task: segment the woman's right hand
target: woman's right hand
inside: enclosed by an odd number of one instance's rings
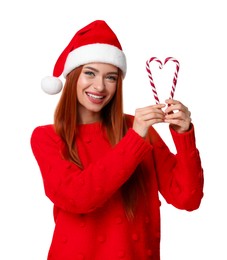
[[[142,108],[140,108],[136,109],[135,114],[133,125],[132,129],[140,135],[140,136],[144,138],[146,135],[150,126],[157,123],[164,122],[165,114],[162,109],[167,106],[165,105],[167,104],[159,104],[155,105],[149,106]]]

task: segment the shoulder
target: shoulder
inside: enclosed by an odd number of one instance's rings
[[[34,140],[39,140],[52,139],[57,142],[58,140],[59,142],[60,138],[57,134],[54,129],[54,126],[51,124],[47,125],[44,125],[35,127],[33,131],[32,130],[31,138],[32,142]]]
[[[50,125],[43,125],[35,127],[32,133],[33,134],[39,134],[48,133],[52,133],[54,132],[54,128],[52,124],[48,124]]]

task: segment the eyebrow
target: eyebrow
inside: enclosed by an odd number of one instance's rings
[[[98,72],[100,71],[95,68],[88,66],[83,67],[86,69],[94,70],[92,71]],[[111,72],[106,73],[108,74],[112,74],[119,75],[118,71],[115,71]]]

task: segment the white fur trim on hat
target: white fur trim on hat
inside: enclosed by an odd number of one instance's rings
[[[125,54],[118,48],[112,45],[106,44],[94,43],[96,44],[91,44],[82,46],[74,50],[69,53],[65,63],[63,74],[65,78],[69,72],[70,73],[73,69],[82,65],[94,62],[99,62],[111,64],[121,69],[123,73],[123,77],[125,77],[126,71],[127,70],[126,59]]]

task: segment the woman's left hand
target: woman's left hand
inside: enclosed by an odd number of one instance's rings
[[[183,133],[189,130],[191,123],[191,113],[185,105],[184,105],[180,102],[176,100],[170,99],[169,99],[164,102],[168,105],[168,106],[164,112],[165,112],[165,117],[164,122],[165,122],[169,123],[172,128],[177,132],[179,133]]]

